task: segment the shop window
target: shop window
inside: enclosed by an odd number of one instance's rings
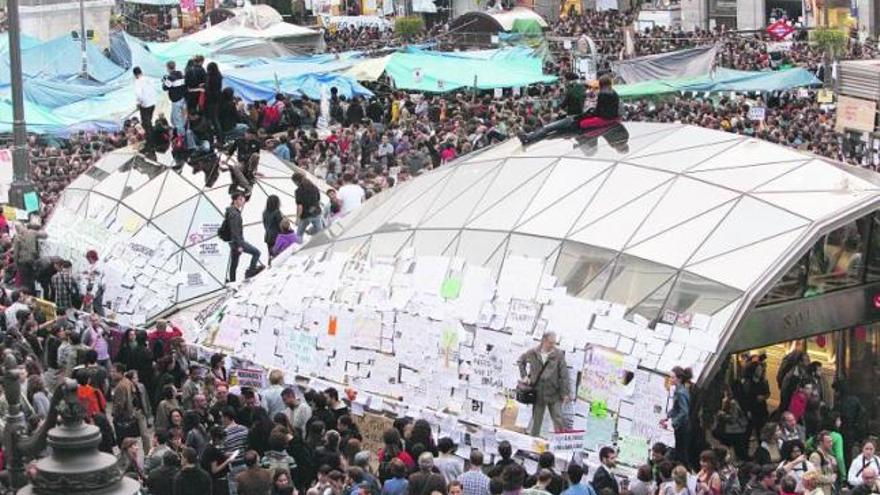
[[[807,276],[808,256],[806,255],[787,271],[782,277],[768,292],[761,300],[758,304],[759,306],[781,302],[799,298],[803,296],[805,283]]]
[[[805,295],[807,297],[824,293],[838,289],[855,285],[860,282],[863,265],[867,226],[870,219],[866,217],[846,225],[830,233],[821,239],[814,245],[810,257],[808,283]]]

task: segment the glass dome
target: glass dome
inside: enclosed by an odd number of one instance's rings
[[[667,311],[714,314],[751,289],[814,233],[816,226],[876,197],[878,185],[872,176],[791,149],[739,135],[683,125],[633,123],[597,139],[552,138],[524,148],[514,139],[433,171],[377,197],[314,240],[306,249],[368,249],[372,255],[394,255],[411,246],[417,255],[457,256],[498,271],[509,254],[543,257],[570,294],[620,303],[650,321]]]

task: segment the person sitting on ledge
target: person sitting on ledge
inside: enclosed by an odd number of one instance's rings
[[[518,136],[524,146],[555,134],[580,132],[585,133],[612,126],[619,123],[620,119],[619,108],[620,103],[619,96],[613,88],[611,76],[606,74],[599,78],[599,91],[595,108],[577,116],[570,116],[550,123],[530,133],[525,133]]]

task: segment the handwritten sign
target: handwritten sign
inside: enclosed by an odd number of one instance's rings
[[[241,368],[236,370],[236,374],[238,381],[238,385],[241,387],[249,387],[255,389],[259,389],[263,387],[265,382],[264,381],[263,370],[258,368]]]
[[[577,393],[580,400],[605,403],[606,409],[617,410],[624,386],[623,380],[624,368],[624,356],[617,352],[594,346],[586,350],[582,377]]]
[[[309,371],[313,368],[317,360],[316,356],[317,350],[317,337],[302,331],[293,331],[291,337],[288,349],[291,354],[291,362],[295,363],[298,369]]]
[[[618,439],[618,462],[625,465],[632,466],[639,466],[643,464],[647,461],[649,454],[649,444],[644,438],[629,436]]]
[[[866,132],[873,132],[875,128],[876,106],[876,102],[841,95],[838,99],[837,106],[837,118],[835,130],[841,132],[845,129]]]
[[[581,451],[584,445],[585,435],[585,431],[572,431],[570,432],[553,433],[550,439],[550,450],[555,453]]]
[[[503,357],[497,352],[493,352],[493,349],[489,349],[487,353],[480,355],[475,355],[471,362],[473,377],[472,384],[497,388],[503,388]]]
[[[376,452],[380,449],[384,447],[383,435],[386,430],[393,427],[393,419],[384,416],[371,413],[365,413],[362,417],[355,416],[352,418],[358,426],[363,439],[361,443],[362,449],[366,451]]]
[[[754,121],[764,121],[766,113],[766,108],[762,107],[753,107],[749,109],[748,115],[748,119]]]

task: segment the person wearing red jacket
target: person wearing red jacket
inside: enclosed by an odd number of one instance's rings
[[[171,344],[171,340],[177,337],[182,337],[182,331],[178,328],[164,320],[158,320],[154,330],[148,334],[148,339],[149,347],[153,354],[154,359],[158,360],[165,355],[170,353]]]

